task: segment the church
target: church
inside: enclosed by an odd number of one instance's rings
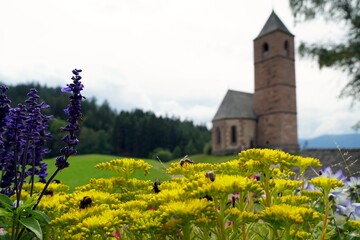
[[[278,149],[293,153],[299,151],[297,132],[296,82],[295,77],[294,35],[290,32],[273,10],[258,36],[253,40],[254,46],[254,82],[254,93],[249,93],[233,90],[228,90],[217,111],[212,121],[213,126],[212,131],[212,155],[238,154],[243,149],[256,147]]]

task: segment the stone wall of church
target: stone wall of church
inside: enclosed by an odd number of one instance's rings
[[[276,149],[281,149],[285,151],[293,152],[297,152],[299,148],[298,144],[297,133],[297,123],[295,114],[279,113],[275,114],[265,115],[259,119],[257,130],[258,134],[257,141],[257,147],[262,147]]]
[[[212,141],[212,154],[216,155],[235,154],[239,153],[243,149],[253,147],[255,143],[256,135],[256,121],[252,119],[230,119],[226,120],[213,121]]]

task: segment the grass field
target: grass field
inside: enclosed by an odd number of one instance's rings
[[[66,185],[70,186],[70,191],[73,191],[76,186],[80,186],[88,183],[91,178],[106,178],[116,176],[116,173],[109,171],[95,169],[95,165],[99,163],[121,158],[117,156],[93,154],[83,155],[73,156],[69,158],[70,166],[58,173],[55,179],[59,180]],[[171,162],[178,162],[179,159],[168,162],[163,164],[158,161],[149,159],[142,159],[153,166],[151,170],[148,175],[144,176],[143,172],[139,171],[135,173],[134,177],[141,179],[148,179],[152,181],[156,179],[165,180],[169,179],[171,177],[165,172],[165,168],[170,165]],[[217,163],[226,161],[232,159],[236,158],[236,156],[214,156],[204,155],[199,155],[188,156],[196,163]],[[50,176],[56,169],[55,164],[55,158],[50,159],[45,160],[48,165],[48,172]]]

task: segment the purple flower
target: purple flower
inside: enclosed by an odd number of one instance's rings
[[[68,115],[68,125],[61,130],[69,133],[61,140],[68,145],[60,150],[60,152],[63,155],[56,159],[56,165],[58,169],[63,169],[69,166],[67,160],[70,155],[76,154],[76,150],[75,148],[78,144],[79,140],[75,134],[80,130],[79,120],[80,121],[82,117],[81,108],[81,102],[84,97],[81,95],[81,91],[82,91],[84,87],[80,80],[81,80],[81,76],[79,75],[82,70],[75,69],[71,72],[75,75],[71,78],[73,81],[73,83],[67,85],[67,87],[61,89],[62,92],[68,92],[73,94],[69,97],[70,101],[68,108],[64,109],[64,113]]]
[[[0,94],[1,101],[5,106],[0,104],[4,109],[8,109],[7,113],[1,120],[1,141],[0,164],[2,172],[1,182],[0,184],[2,193],[9,194],[17,193],[19,197],[21,191],[22,185],[27,177],[31,177],[30,183],[34,181],[34,175],[38,175],[40,180],[44,180],[47,175],[47,165],[42,162],[44,155],[50,151],[45,146],[46,140],[52,136],[46,132],[48,127],[47,122],[54,117],[42,114],[41,109],[48,107],[45,103],[36,103],[39,98],[36,89],[30,89],[28,94],[29,98],[25,101],[25,105],[21,104],[14,108],[5,105],[10,103],[4,96],[4,94]],[[1,92],[8,88],[0,88]]]

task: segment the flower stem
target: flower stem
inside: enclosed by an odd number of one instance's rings
[[[34,211],[40,202],[43,196],[49,185],[61,169],[59,168],[56,169],[56,170],[49,179],[46,184],[42,190],[42,191],[36,203],[33,207],[33,209]]]
[[[323,230],[321,239],[324,240],[326,236],[326,230],[328,222],[329,206],[329,201],[328,197],[329,193],[329,190],[324,189],[324,196],[325,210],[323,222]]]

